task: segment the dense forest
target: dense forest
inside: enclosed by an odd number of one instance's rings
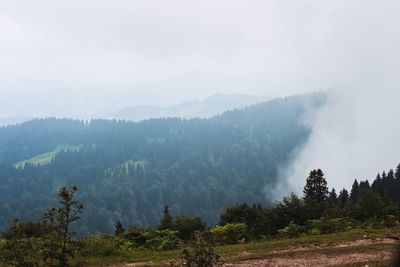
[[[168,205],[164,207],[163,215],[156,227],[140,227],[132,225],[124,225],[118,220],[115,225],[114,233],[89,235],[77,238],[71,228],[71,224],[79,224],[85,206],[74,197],[79,187],[61,187],[58,192],[58,204],[45,212],[42,219],[35,222],[14,220],[9,228],[0,238],[0,263],[12,266],[85,266],[93,262],[97,266],[104,266],[104,260],[112,262],[131,261],[133,256],[140,257],[147,255],[146,259],[155,260],[161,251],[170,251],[167,257],[162,259],[169,259],[169,266],[222,266],[224,260],[214,249],[217,245],[220,251],[224,245],[241,244],[234,249],[243,249],[242,244],[256,242],[251,245],[256,247],[277,241],[292,247],[297,242],[313,242],[320,237],[335,243],[338,251],[337,241],[341,239],[353,240],[362,237],[364,244],[361,251],[367,249],[369,234],[373,240],[378,236],[399,241],[400,190],[400,164],[395,171],[391,170],[378,175],[370,185],[369,180],[359,181],[355,180],[351,190],[343,189],[337,194],[334,188],[329,191],[327,179],[321,169],[311,170],[305,182],[302,196],[292,194],[268,206],[257,204],[250,205],[243,203],[226,208],[220,216],[218,225],[208,227],[200,217],[191,217],[184,214],[171,215]],[[389,266],[389,262],[381,257],[380,262]],[[378,249],[386,250],[382,242]],[[341,244],[349,249],[348,244]],[[291,243],[291,238],[297,238]],[[304,245],[301,249],[304,254]],[[182,253],[177,254],[180,248]]]
[[[307,140],[310,131],[302,122],[306,112],[317,110],[326,100],[326,93],[315,93],[273,100],[238,110],[229,111],[208,119],[195,119],[185,120],[177,118],[154,119],[137,122],[100,120],[83,121],[67,119],[37,119],[14,126],[0,127],[0,230],[5,231],[15,217],[23,220],[40,219],[44,210],[54,204],[54,194],[61,185],[77,185],[80,189],[77,196],[85,205],[85,211],[79,224],[78,232],[82,234],[94,232],[112,232],[117,221],[125,225],[156,226],[159,222],[166,204],[173,214],[183,213],[192,216],[200,217],[210,225],[217,223],[220,214],[225,207],[244,202],[251,203],[271,204],[273,200],[264,194],[264,188],[276,184],[278,167],[286,165],[293,150]]]

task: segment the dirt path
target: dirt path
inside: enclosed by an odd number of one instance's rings
[[[374,251],[354,253],[340,252],[336,254],[324,254],[322,250],[326,249],[339,248],[337,249],[345,248],[360,247],[377,244],[396,244],[397,240],[385,238],[386,239],[372,240],[359,240],[352,242],[346,242],[332,246],[324,245],[318,245],[299,246],[284,250],[273,251],[271,256],[267,259],[245,260],[240,260],[236,262],[228,263],[224,264],[225,267],[230,267],[234,266],[239,267],[264,266],[332,266],[350,264],[359,264],[375,262],[385,262],[390,261],[393,257],[393,253],[389,251]],[[253,254],[249,252],[242,252],[244,253],[236,257],[247,257]],[[287,256],[288,253],[295,253],[291,256]]]
[[[257,260],[243,261],[235,263],[225,264],[223,265],[227,267],[230,266],[244,267],[259,266],[330,266],[359,263],[380,262],[391,260],[392,256],[391,252],[382,251],[384,252],[364,253],[356,253],[337,255],[332,255],[328,256],[323,254],[314,254],[311,256],[298,257],[290,258],[276,258]]]
[[[133,263],[129,263],[114,265],[108,267],[140,267],[149,266],[153,266],[153,263],[151,262],[137,262]]]
[[[344,242],[339,244],[299,245],[287,248],[289,249],[272,251],[268,256],[262,257],[262,251],[244,251],[232,257],[232,255],[223,266],[228,267],[276,266],[286,266],[290,267],[307,266],[331,266],[351,264],[359,264],[375,262],[389,262],[393,257],[393,252],[386,250],[368,250],[365,252],[352,252],[351,250],[358,247],[365,247],[373,245],[378,245],[397,244],[398,240],[387,238],[373,240],[365,239],[349,242]],[[108,267],[128,267],[153,266],[153,262],[138,262],[136,263],[129,263],[110,266]],[[326,249],[331,250],[337,248],[338,252],[325,253]],[[246,258],[257,258],[259,259],[246,260]],[[349,247],[349,251],[345,250]]]

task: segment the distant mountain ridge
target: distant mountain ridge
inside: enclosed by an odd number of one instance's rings
[[[13,125],[19,124],[32,119],[33,118],[25,116],[21,116],[19,117],[0,117],[0,127],[4,126]]]
[[[270,100],[269,97],[240,94],[225,95],[223,94],[215,94],[202,101],[197,99],[186,101],[172,106],[164,107],[149,105],[143,105],[131,106],[121,109],[105,117],[108,119],[117,119],[137,121],[153,118],[177,117],[182,118],[208,118],[223,113],[223,112],[256,104]]]

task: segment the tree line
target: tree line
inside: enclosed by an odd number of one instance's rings
[[[321,169],[312,170],[307,178],[301,198],[294,193],[270,205],[255,204],[251,205],[244,203],[228,207],[221,213],[218,224],[208,228],[201,217],[191,217],[184,214],[172,215],[168,206],[164,206],[161,218],[156,227],[148,227],[129,225],[116,221],[114,235],[91,235],[78,238],[71,229],[71,223],[79,224],[84,207],[76,198],[77,187],[61,187],[58,192],[58,205],[45,212],[42,219],[37,222],[15,220],[9,229],[3,235],[3,239],[0,243],[0,261],[15,266],[68,266],[70,261],[77,252],[87,256],[104,256],[112,251],[151,250],[167,250],[183,248],[182,259],[191,266],[204,266],[195,264],[208,259],[216,264],[221,264],[220,257],[213,251],[212,246],[218,244],[233,244],[268,238],[293,237],[305,234],[323,234],[344,231],[357,227],[393,227],[399,225],[400,211],[399,193],[400,185],[400,165],[394,170],[377,175],[370,185],[369,180],[359,181],[355,180],[350,191],[344,188],[337,194],[334,188],[329,190],[327,181]]]
[[[79,197],[85,204],[86,210],[76,231],[82,234],[113,231],[115,218],[125,225],[140,225],[156,227],[161,218],[164,204],[174,213],[183,213],[193,217],[201,217],[210,225],[215,224],[224,208],[239,202],[269,204],[274,201],[263,194],[264,187],[274,186],[277,182],[277,167],[286,164],[293,150],[307,140],[309,130],[300,122],[305,111],[318,107],[323,104],[325,95],[319,93],[278,99],[246,108],[227,112],[213,118],[184,120],[176,118],[156,119],[139,122],[95,120],[89,122],[54,118],[33,120],[20,125],[0,128],[0,231],[5,231],[13,218],[38,220],[42,211],[54,203],[52,196],[61,185],[79,184]],[[79,145],[80,150],[60,151],[46,164],[27,163],[22,167],[14,164],[54,150],[59,145]]]

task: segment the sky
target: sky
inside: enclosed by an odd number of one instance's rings
[[[289,184],[280,186],[297,192],[311,168],[323,168],[331,185],[336,187],[349,186],[353,179],[373,178],[378,171],[395,167],[400,159],[397,155],[400,132],[397,100],[400,96],[399,89],[400,1],[343,0],[333,1],[282,0],[210,1],[172,0],[168,1],[76,0],[21,0],[17,1],[0,1],[0,117],[17,116],[49,116],[88,117],[98,116],[129,105],[150,104],[164,106],[195,98],[204,98],[215,93],[232,94],[249,94],[273,97],[322,90],[334,89],[327,104],[318,112],[310,112],[303,121],[312,131],[308,142],[294,153],[290,165],[281,167],[281,179]]]
[[[242,93],[273,97],[338,87],[352,69],[362,63],[361,55],[369,48],[363,48],[363,39],[373,31],[376,39],[387,33],[380,28],[387,23],[397,23],[395,2],[376,3],[372,1],[208,1],[179,1],[77,0],[62,1],[58,0],[18,1],[0,1],[0,103],[0,117],[17,115],[32,116],[90,116],[125,106],[141,104],[169,105],[193,98],[203,98],[216,93],[235,94]],[[375,40],[368,38],[369,47],[377,45]]]

